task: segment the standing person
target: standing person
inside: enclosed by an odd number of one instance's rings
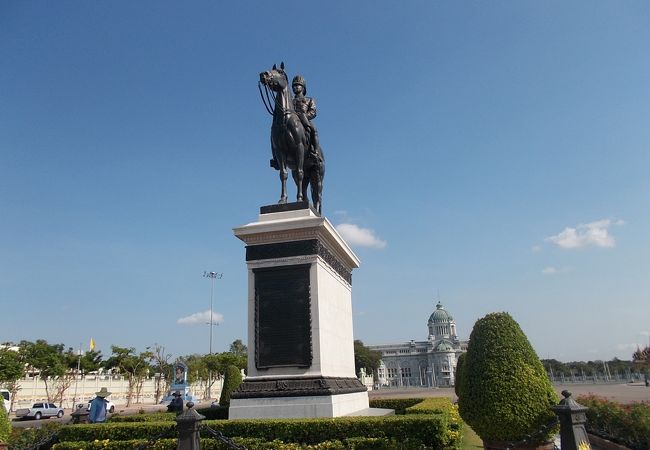
[[[105,423],[107,416],[107,402],[106,397],[112,394],[105,387],[101,387],[100,391],[96,392],[96,397],[92,401],[90,405],[90,409],[88,419],[89,423]]]
[[[180,391],[176,391],[173,395],[174,397],[172,401],[170,403],[167,408],[169,412],[175,412],[179,413],[183,411],[183,400],[182,400]]]

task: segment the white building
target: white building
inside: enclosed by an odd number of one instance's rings
[[[467,341],[460,341],[457,335],[456,324],[451,314],[446,311],[439,301],[436,308],[429,318],[428,323],[428,337],[426,341],[418,341],[412,340],[406,343],[368,346],[370,349],[382,352],[382,358],[378,372],[379,383],[383,386],[453,386],[455,382],[455,370],[458,356],[467,350]]]

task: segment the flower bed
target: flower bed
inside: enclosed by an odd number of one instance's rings
[[[578,402],[589,408],[586,413],[587,417],[586,428],[588,432],[615,442],[635,450],[646,450],[650,448],[650,405],[642,403],[636,403],[628,405],[623,405],[592,395],[577,397]]]

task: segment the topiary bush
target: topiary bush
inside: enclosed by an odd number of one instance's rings
[[[459,388],[461,380],[463,375],[464,363],[466,357],[466,353],[462,353],[458,358],[456,363],[455,380],[454,390],[458,398],[459,395]]]
[[[556,417],[551,408],[558,403],[558,398],[539,359],[525,335],[515,320],[506,312],[489,314],[476,322],[471,333],[467,352],[461,365],[460,378],[456,380],[458,384],[458,404],[461,417],[484,440],[492,443],[507,442],[515,442],[523,439],[528,435],[538,435],[529,443],[538,444],[549,441],[558,430],[555,426],[542,435],[538,434],[541,427],[554,421]]]
[[[4,403],[4,399],[2,395],[0,395],[0,443],[8,443],[11,432],[12,427],[8,417],[7,411],[5,410]]]
[[[225,407],[229,407],[230,404],[231,394],[234,391],[239,387],[242,382],[242,378],[241,374],[240,369],[233,365],[229,365],[226,370],[224,376],[224,381],[220,398],[219,402],[220,406]]]

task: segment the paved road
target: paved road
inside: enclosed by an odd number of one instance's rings
[[[39,428],[45,424],[50,423],[70,423],[72,419],[70,415],[72,410],[66,410],[65,415],[60,419],[55,417],[47,419],[35,420],[30,419],[24,420],[17,419],[11,416],[13,426],[17,428]],[[137,414],[141,409],[146,412],[167,411],[166,405],[147,405],[137,404],[129,407],[120,406],[116,406],[116,413],[123,415],[128,415]],[[200,403],[195,406],[198,408],[209,407],[211,403],[207,402],[208,403]]]
[[[562,391],[566,389],[572,393],[574,398],[582,395],[593,394],[624,404],[636,402],[650,403],[650,387],[645,387],[644,383],[636,383],[632,384],[559,384],[553,385],[559,396]],[[453,388],[404,388],[400,389],[383,389],[369,392],[370,398],[398,398],[421,397],[446,397],[455,400],[456,396]]]

